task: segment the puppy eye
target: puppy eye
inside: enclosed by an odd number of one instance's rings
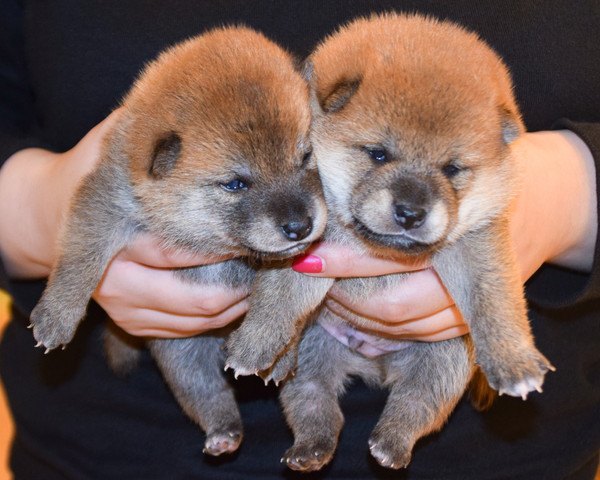
[[[231,192],[235,192],[243,190],[248,190],[249,186],[250,185],[246,182],[242,180],[238,179],[234,179],[227,183],[221,183],[220,186],[227,191]]]
[[[442,167],[442,173],[449,179],[454,177],[460,173],[463,169],[459,166],[453,162],[451,162]]]
[[[305,153],[302,159],[302,167],[304,167],[307,165],[311,158],[312,154],[312,149]]]
[[[373,161],[377,163],[385,163],[387,162],[389,158],[388,154],[385,149],[377,148],[371,148],[365,147],[365,149],[368,154]]]

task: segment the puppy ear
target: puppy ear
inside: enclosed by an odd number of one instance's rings
[[[152,161],[149,172],[151,176],[158,179],[162,178],[170,172],[174,167],[181,153],[182,141],[179,135],[173,132],[172,132],[157,141],[154,148]]]
[[[510,108],[507,106],[500,106],[500,119],[502,134],[502,138],[505,144],[510,144],[520,136],[524,129],[519,113],[514,109]]]
[[[329,88],[317,90],[317,96],[319,104],[325,113],[331,113],[339,111],[346,105],[358,89],[361,83],[361,78],[353,78],[351,79],[340,79]]]

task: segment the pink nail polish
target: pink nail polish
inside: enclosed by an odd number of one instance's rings
[[[321,273],[323,270],[323,262],[322,258],[315,255],[305,255],[295,259],[292,265],[292,269],[300,273],[313,273],[311,274]]]

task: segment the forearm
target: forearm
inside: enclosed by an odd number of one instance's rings
[[[10,277],[27,279],[47,277],[55,257],[57,238],[64,214],[62,206],[66,205],[75,188],[74,180],[82,177],[91,166],[86,162],[70,162],[67,154],[56,154],[45,150],[32,148],[19,151],[10,157],[0,170],[0,255]]]
[[[597,234],[597,202],[594,160],[587,146],[578,136],[567,130],[547,132],[529,133],[513,145],[514,151],[522,176],[521,192],[517,200],[517,206],[511,227],[518,258],[539,259],[531,262],[522,262],[524,278],[528,278],[539,266],[539,262],[543,261],[575,270],[590,271],[592,265]],[[535,234],[523,235],[526,230]],[[546,251],[534,253],[537,248]]]

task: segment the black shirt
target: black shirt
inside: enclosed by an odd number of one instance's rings
[[[367,439],[383,407],[386,393],[355,384],[341,401],[346,420],[337,453],[331,465],[315,477],[288,472],[278,459],[292,441],[276,400],[276,391],[251,378],[237,383],[246,436],[239,453],[228,459],[212,459],[202,456],[203,434],[181,411],[147,354],[140,368],[127,379],[115,378],[104,362],[100,338],[104,313],[94,304],[70,348],[45,356],[35,349],[31,332],[25,329],[28,314],[43,288],[42,282],[10,282],[0,268],[0,286],[9,290],[15,299],[14,320],[6,330],[0,349],[0,369],[18,429],[10,461],[17,479],[91,478],[104,479],[384,478],[417,479],[593,479],[600,441],[600,273],[597,260],[589,276],[545,265],[528,283],[531,319],[537,345],[558,369],[547,377],[543,394],[533,393],[527,402],[502,396],[488,413],[478,414],[463,400],[442,431],[418,442],[410,468],[397,472],[378,467],[368,454]],[[521,0],[502,1],[266,0],[172,0],[165,2],[98,0],[0,0],[0,163],[18,149],[38,145],[58,151],[67,150],[118,104],[142,66],[168,45],[217,25],[241,23],[254,27],[302,58],[339,24],[374,11],[420,12],[451,19],[477,32],[500,53],[512,71],[516,92],[528,130],[571,128],[589,145],[597,163],[600,156],[600,5],[593,0],[573,2]]]

